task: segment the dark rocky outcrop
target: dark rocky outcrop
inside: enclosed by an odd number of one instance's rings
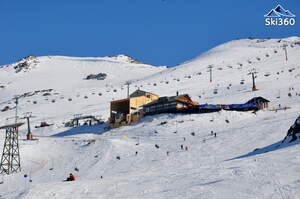
[[[10,110],[10,107],[9,106],[6,106],[0,111],[3,112]]]
[[[297,140],[298,139],[300,139],[300,116],[299,116],[294,123],[290,128],[288,131],[286,136],[282,142],[286,143],[290,143]]]
[[[31,55],[29,56],[27,56],[19,61],[17,65],[14,66],[15,72],[17,73],[23,71],[28,71],[31,67],[36,65],[38,62],[36,57]]]
[[[107,75],[106,73],[99,73],[97,74],[91,74],[89,75],[84,79],[89,80],[94,79],[98,80],[102,80],[106,79]]]
[[[123,54],[119,54],[121,55],[111,56],[109,57],[116,60],[121,60],[125,61],[129,63],[142,64],[144,63],[130,56]]]

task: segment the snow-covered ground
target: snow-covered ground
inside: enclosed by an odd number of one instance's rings
[[[9,65],[0,67],[0,111],[7,105],[12,109],[0,113],[0,125],[10,123],[14,114],[13,96],[30,93],[19,99],[19,115],[23,116],[25,112],[31,112],[35,117],[31,119],[33,127],[45,121],[55,125],[37,129],[33,128],[33,134],[38,137],[39,141],[25,141],[26,125],[21,127],[20,148],[22,172],[8,176],[0,176],[0,198],[26,198],[30,199],[51,198],[170,198],[228,198],[232,199],[249,198],[300,198],[300,172],[299,141],[288,144],[280,144],[299,113],[300,87],[300,37],[289,38],[264,40],[250,39],[231,41],[215,48],[181,65],[171,68],[151,66],[137,62],[124,55],[114,57],[94,58],[85,58],[54,56],[36,57],[27,58],[28,65],[17,73],[14,67],[25,60]],[[64,127],[63,123],[71,119],[75,114],[96,115],[107,120],[109,113],[109,102],[113,99],[125,98],[127,94],[125,82],[131,80],[130,90],[140,89],[155,93],[160,96],[175,95],[177,91],[188,94],[198,103],[243,103],[255,96],[261,96],[271,101],[269,110],[260,111],[255,114],[248,112],[232,112],[222,111],[218,113],[200,114],[164,114],[145,117],[140,123],[111,130],[107,130],[104,125],[90,127],[82,126],[72,129]],[[249,71],[254,68],[258,71],[256,81],[258,91],[251,92],[252,80]],[[89,74],[107,73],[105,80],[85,80]],[[62,182],[71,172],[77,176],[76,182]],[[209,82],[208,65],[213,65],[213,83]],[[271,111],[280,105],[291,107],[287,110]],[[283,45],[287,43],[288,61],[285,60]],[[4,133],[2,129],[0,139],[0,150],[2,150]],[[211,131],[216,132],[218,136],[211,135]]]

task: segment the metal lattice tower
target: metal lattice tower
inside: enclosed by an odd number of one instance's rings
[[[8,174],[16,173],[21,171],[20,156],[19,151],[18,132],[18,128],[25,123],[16,123],[14,124],[8,125],[0,127],[0,130],[5,128],[6,132],[4,145],[0,166],[0,173],[10,175]]]
[[[13,173],[16,173],[21,171],[20,157],[19,149],[18,130],[20,126],[24,124],[25,123],[18,123],[18,102],[19,96],[15,96],[15,101],[16,105],[15,110],[15,123],[13,124],[7,125],[0,127],[0,130],[5,129],[6,131],[4,144],[3,151],[1,159],[0,168],[0,174],[5,174],[9,175]]]

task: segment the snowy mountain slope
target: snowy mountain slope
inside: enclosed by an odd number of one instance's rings
[[[7,187],[10,183],[20,184],[5,196],[14,198],[19,192],[26,198],[71,198],[124,198],[200,198],[241,198],[276,198],[281,194],[291,198],[296,198],[299,193],[299,161],[297,154],[300,145],[259,155],[233,160],[228,160],[251,151],[256,147],[264,147],[277,141],[282,138],[282,133],[298,113],[289,112],[290,118],[286,119],[286,113],[278,113],[275,119],[273,114],[268,121],[262,119],[270,114],[262,112],[256,116],[250,113],[241,113],[229,112],[225,113],[199,116],[195,115],[165,116],[155,117],[133,127],[124,127],[102,136],[94,137],[97,142],[93,145],[87,146],[83,140],[88,138],[82,135],[77,137],[56,139],[53,143],[53,138],[45,138],[39,142],[31,145],[22,142],[23,159],[26,159],[29,165],[24,165],[23,173],[31,173],[32,183],[23,184],[25,180],[21,174],[4,178]],[[74,172],[78,177],[78,181],[71,183],[60,182],[69,172]],[[224,121],[225,117],[230,117],[233,125],[226,125]],[[217,133],[217,139],[210,135],[211,128]],[[259,127],[268,126],[269,129],[255,127],[257,121],[261,121]],[[187,151],[179,149],[181,144],[189,147]],[[160,121],[168,121],[167,126],[161,126]],[[208,120],[212,117],[218,118],[212,123]],[[205,129],[201,128],[202,123],[208,123]],[[155,143],[159,145],[159,149],[154,148]],[[75,166],[79,168],[79,172],[74,171]],[[190,132],[195,132],[196,136],[191,136]],[[34,152],[37,148],[44,152]],[[115,156],[120,156],[122,160],[117,160]],[[140,145],[136,145],[138,136]],[[170,151],[170,156],[166,155],[166,151]],[[135,157],[135,151],[140,152]],[[184,136],[187,141],[182,141]],[[53,171],[48,169],[54,167]],[[157,130],[157,135],[153,129]],[[55,149],[50,148],[55,145]]]
[[[11,99],[16,95],[22,95],[27,92],[26,97],[20,99],[20,103],[21,109],[45,115],[43,112],[47,106],[51,109],[47,111],[49,117],[56,117],[61,113],[64,118],[66,112],[70,111],[71,115],[78,113],[82,113],[78,110],[86,110],[89,111],[88,107],[102,103],[101,99],[107,95],[109,99],[105,99],[105,109],[107,109],[108,101],[114,98],[121,98],[120,94],[122,89],[122,96],[126,95],[126,91],[123,86],[126,81],[144,77],[151,74],[156,73],[164,69],[166,67],[156,67],[144,64],[135,64],[133,59],[123,55],[113,57],[97,58],[83,58],[54,56],[50,56],[31,58],[28,69],[17,72],[14,67],[20,63],[4,66],[0,68],[0,84],[5,86],[0,91],[0,109],[6,106],[13,107]],[[91,74],[98,74],[103,72],[107,75],[104,80],[84,79]],[[79,107],[77,112],[73,109]],[[36,63],[31,63],[33,58]],[[70,99],[73,103],[68,103]],[[92,98],[93,104],[89,98]],[[82,104],[83,100],[87,102]],[[51,89],[51,91],[43,91]],[[80,102],[80,105],[75,105]],[[53,116],[51,113],[53,110]]]
[[[258,40],[254,39],[238,40],[232,41],[213,49],[193,60],[185,63],[175,68],[171,68],[164,71],[163,74],[154,74],[147,82],[155,82],[159,85],[157,89],[153,88],[153,92],[167,91],[161,89],[160,85],[167,89],[168,94],[174,94],[178,89],[181,93],[186,92],[192,95],[193,98],[201,103],[211,102],[222,103],[231,103],[229,102],[239,103],[240,95],[244,101],[255,95],[267,95],[264,97],[271,97],[268,93],[264,92],[267,89],[274,89],[278,96],[280,89],[284,94],[282,95],[287,97],[286,93],[287,81],[291,81],[291,86],[299,83],[298,79],[299,69],[299,63],[298,59],[299,51],[299,37],[292,37],[286,39]],[[247,74],[254,67],[258,73],[256,81],[259,91],[254,93],[250,92],[252,81],[251,76]],[[213,65],[213,82],[209,84],[209,73],[207,67]],[[284,51],[281,46],[286,43],[289,59],[286,63]],[[213,96],[212,89],[218,89],[218,94]],[[273,87],[275,81],[283,82]],[[226,88],[231,84],[229,90]],[[241,86],[241,81],[245,82]],[[201,100],[197,97],[201,95]],[[166,84],[167,80],[170,84]],[[288,70],[294,70],[291,72]],[[168,86],[171,84],[174,86]]]
[[[51,56],[46,56],[44,57],[39,57],[35,58],[37,64],[33,65],[26,71],[21,71],[18,73],[14,73],[13,64],[12,66],[2,67],[1,72],[1,83],[8,83],[3,95],[13,91],[22,93],[22,92],[39,90],[48,88],[68,92],[73,92],[79,89],[86,88],[95,88],[104,87],[106,84],[110,86],[116,83],[123,83],[127,80],[139,78],[152,73],[155,73],[163,69],[163,67],[154,67],[149,65],[132,63],[126,60],[127,57],[123,56],[102,58],[79,58],[73,57]],[[90,74],[95,74],[100,72],[107,73],[107,78],[102,81],[81,81]],[[125,77],[124,74],[128,74]]]
[[[299,166],[300,160],[298,156],[299,142],[275,147],[285,136],[287,131],[299,114],[300,107],[299,103],[300,63],[298,58],[300,53],[299,36],[290,38],[265,40],[249,39],[232,41],[219,46],[198,57],[175,68],[156,68],[148,65],[132,63],[126,58],[108,58],[38,57],[39,63],[28,71],[15,73],[15,69],[8,67],[0,67],[0,82],[8,86],[0,91],[2,106],[8,105],[13,107],[12,101],[7,102],[12,96],[26,92],[53,88],[49,95],[43,96],[44,92],[20,99],[20,115],[30,110],[37,118],[32,118],[32,127],[43,121],[54,122],[54,126],[32,130],[33,134],[39,136],[39,141],[28,142],[23,140],[26,132],[26,126],[21,127],[20,153],[23,168],[21,173],[3,177],[4,184],[0,184],[0,198],[184,198],[297,198],[300,194],[299,190],[300,184]],[[133,79],[130,91],[139,88],[161,95],[173,95],[177,92],[190,94],[194,100],[200,103],[242,103],[254,96],[263,96],[271,101],[271,109],[279,105],[292,107],[291,109],[276,111],[259,111],[256,115],[250,112],[229,112],[223,111],[219,113],[178,115],[165,114],[143,118],[141,123],[110,130],[105,130],[105,125],[92,127],[78,127],[74,129],[63,127],[62,123],[72,118],[74,114],[95,114],[107,119],[109,112],[109,100],[127,97],[124,82]],[[82,80],[88,74],[104,72],[108,74],[106,80]],[[248,71],[254,67],[258,72],[256,80],[258,91],[251,92],[252,81]],[[8,122],[4,118],[13,117],[14,109],[0,113],[0,124]],[[71,171],[79,178],[74,182],[62,182]],[[209,83],[208,65],[213,65],[213,82]],[[282,46],[287,43],[288,61],[285,61],[285,55]],[[217,137],[212,136],[210,131],[217,132]],[[0,139],[0,146],[3,146],[3,135]],[[217,94],[212,93],[217,88]],[[24,178],[24,173],[30,177]],[[163,120],[168,123],[162,125]]]

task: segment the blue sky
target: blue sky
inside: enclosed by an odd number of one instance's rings
[[[300,36],[300,0],[294,0],[279,1],[273,0],[254,0],[250,1],[232,0],[223,1],[219,0],[202,1],[196,0],[72,0],[0,0],[0,65],[11,63],[30,54],[38,56],[47,55],[86,56],[110,56],[118,54],[127,54],[148,64],[174,66],[195,57],[217,45],[233,39],[252,37],[258,38]],[[296,15],[296,25],[287,27],[265,27],[263,15],[280,3]]]

